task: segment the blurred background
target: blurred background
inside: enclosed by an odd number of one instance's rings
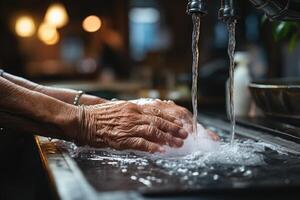
[[[76,89],[80,89],[105,98],[113,98],[128,99],[146,97],[166,99],[171,99],[190,108],[191,66],[192,61],[191,46],[192,20],[185,12],[187,0],[97,0],[55,1],[45,0],[41,1],[27,0],[1,0],[0,8],[0,67],[9,72],[43,84]],[[240,6],[241,18],[237,26],[237,51],[243,52],[242,60],[247,64],[250,79],[282,77],[295,77],[300,76],[300,59],[298,55],[299,50],[297,37],[291,44],[289,34],[282,24],[267,22],[263,22],[263,14],[256,10],[247,1],[243,1]],[[210,1],[209,8],[209,13],[202,21],[200,45],[200,66],[199,99],[200,109],[208,108],[225,109],[225,87],[228,76],[229,63],[227,53],[228,34],[226,26],[217,19],[217,12],[220,6],[218,1]],[[284,37],[276,38],[273,30],[281,32]]]

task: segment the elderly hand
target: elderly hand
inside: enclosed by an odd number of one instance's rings
[[[180,121],[184,124],[184,128],[189,132],[192,133],[193,129],[192,125],[193,121],[192,120],[193,116],[191,112],[185,108],[177,105],[172,101],[162,101],[158,99],[157,99],[153,101],[153,105],[156,106],[164,112],[170,115],[175,117],[176,119]]]
[[[183,128],[183,124],[178,119],[161,109],[153,105],[140,105],[125,101],[115,101],[93,106],[80,107],[82,115],[81,124],[79,133],[77,137],[78,143],[85,144],[95,147],[110,147],[120,150],[131,149],[152,152],[164,152],[163,145],[168,145],[172,147],[181,147],[183,144],[183,139],[187,138],[188,134]]]
[[[150,106],[154,106],[161,110],[163,112],[169,115],[174,117],[183,124],[183,128],[189,133],[193,134],[193,116],[191,112],[187,109],[183,107],[176,105],[173,101],[167,100],[169,101],[164,100],[164,101],[157,99],[140,99],[136,100],[130,101],[139,105]],[[219,136],[213,132],[209,130],[207,130],[207,134],[215,141],[220,140]]]

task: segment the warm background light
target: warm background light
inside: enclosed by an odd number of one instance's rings
[[[58,32],[55,32],[57,33],[53,36],[54,37],[48,40],[42,41],[47,45],[53,45],[58,43],[60,38],[60,36]]]
[[[82,25],[84,30],[88,32],[94,32],[98,31],[101,27],[101,23],[102,25],[100,18],[94,15],[93,15],[86,17],[84,20]]]
[[[55,3],[57,4],[52,4],[48,9],[45,16],[45,21],[49,24],[56,27],[56,28],[60,28],[66,25],[67,24],[69,19],[68,16],[67,12],[65,8],[62,4],[59,4]]]
[[[36,29],[33,18],[29,16],[21,16],[23,17],[19,17],[16,21],[15,28],[16,33],[21,37],[28,37],[32,36],[35,32]]]
[[[50,45],[55,44],[59,41],[59,34],[56,29],[56,28],[49,24],[45,23],[44,23],[42,24],[41,24],[38,30],[38,38],[46,44]]]

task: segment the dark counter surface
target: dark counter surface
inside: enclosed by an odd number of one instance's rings
[[[206,187],[208,186],[193,188],[185,188],[179,185],[176,186],[176,180],[168,185],[164,185],[158,189],[146,190],[140,187],[137,183],[131,184],[129,180],[120,173],[120,168],[109,165],[102,165],[100,162],[82,159],[73,159],[67,150],[56,145],[57,140],[51,142],[46,138],[40,137],[36,137],[36,141],[39,147],[40,155],[44,164],[44,168],[47,172],[50,178],[50,182],[55,191],[57,196],[61,199],[140,199],[214,199],[266,199],[266,196],[273,199],[279,199],[291,197],[295,195],[300,195],[300,179],[296,178],[300,176],[300,169],[291,168],[295,174],[294,180],[289,183],[282,183],[278,182],[273,184],[267,181],[263,181],[256,186],[255,184],[249,185],[239,185],[238,187],[225,185]],[[262,140],[280,144],[294,153],[300,153],[300,145],[296,143],[255,130],[251,130],[244,127],[238,127],[237,132],[245,132],[245,137],[254,138],[258,137]],[[202,118],[204,124],[217,125],[224,129],[230,129],[226,124],[227,122],[220,119]],[[296,156],[295,163],[299,162]],[[287,173],[284,169],[282,172]],[[273,178],[276,182],[276,177]]]
[[[33,136],[24,136],[24,134],[19,134],[5,130],[0,133],[0,159],[1,157],[0,166],[0,200],[14,200],[25,199],[36,200],[41,199],[46,200],[54,198],[52,191],[50,191],[49,181],[48,180],[46,171],[43,169],[41,160],[40,159],[36,143]]]

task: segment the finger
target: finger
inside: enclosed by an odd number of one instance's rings
[[[164,132],[153,126],[145,125],[140,125],[142,126],[138,126],[135,132],[136,132],[136,136],[147,139],[149,141],[157,143],[163,145],[168,145],[172,147],[181,147],[183,144],[183,140],[175,137],[173,136],[169,133]]]
[[[184,128],[188,133],[192,133],[193,131],[193,125],[189,123],[185,123],[187,124],[184,124]]]
[[[183,113],[182,117],[183,116],[185,121],[189,123],[192,123],[193,115],[190,111],[185,108],[184,109],[183,107],[181,112]]]
[[[215,141],[219,141],[220,139],[220,138],[217,134],[212,131],[208,129],[206,130],[209,136]]]
[[[129,149],[143,151],[153,153],[159,152],[161,153],[165,152],[164,148],[157,144],[149,141],[145,139],[137,137],[131,137],[133,138],[129,138],[125,140],[124,140],[120,146],[120,149],[124,149],[122,150]]]
[[[188,136],[188,133],[181,127],[176,124],[163,119],[155,116],[152,116],[144,115],[143,118],[144,119],[146,124],[156,127],[161,130],[165,132],[170,133],[175,137],[178,137],[184,139]]]
[[[192,114],[189,110],[184,107],[176,105],[174,102],[169,100],[170,101],[157,102],[161,105],[159,107],[161,106],[173,110],[173,113],[176,113],[175,116],[180,121],[184,120],[186,122],[192,122]]]
[[[180,126],[182,126],[182,123],[181,122],[177,120],[177,118],[166,113],[161,111],[161,109],[157,107],[150,105],[145,105],[140,109],[142,109],[142,113],[146,114],[147,115],[156,116],[164,119],[170,121],[168,122],[173,122],[179,125]]]

